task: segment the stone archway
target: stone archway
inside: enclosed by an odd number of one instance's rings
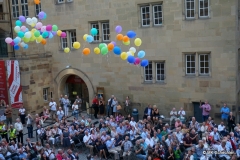
[[[78,69],[74,68],[66,68],[59,72],[55,78],[54,77],[55,87],[54,86],[56,95],[54,96],[58,96],[57,98],[59,98],[59,94],[60,95],[65,93],[61,92],[64,91],[65,84],[67,79],[70,75],[75,75],[81,78],[85,83],[88,89],[89,96],[89,103],[94,97],[95,91],[92,83],[89,78],[85,73]]]

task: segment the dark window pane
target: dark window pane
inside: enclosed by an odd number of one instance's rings
[[[187,62],[187,67],[190,67],[191,63],[189,62]]]
[[[200,1],[200,8],[203,8],[203,1]]]
[[[195,56],[193,55],[191,55],[191,61],[194,61],[195,63]]]
[[[209,67],[209,63],[207,62],[205,62],[205,67]]]
[[[204,55],[200,55],[200,61],[204,61]]]
[[[204,68],[201,68],[200,71],[200,73],[204,73]]]
[[[205,64],[204,62],[200,62],[200,67],[205,67],[204,63]]]
[[[190,10],[187,10],[187,17],[190,17]]]
[[[194,17],[194,10],[191,10],[191,17]]]
[[[191,62],[191,67],[195,67],[195,62]]]
[[[209,68],[205,68],[205,73],[209,73]]]
[[[208,14],[208,8],[205,8],[205,16],[208,16],[209,12]]]
[[[149,12],[149,7],[146,7],[146,12]]]
[[[187,56],[187,61],[190,61],[190,57],[191,58],[188,54]]]
[[[191,69],[191,73],[195,73],[195,68],[191,68],[190,71]]]
[[[187,68],[187,73],[191,73],[190,70],[190,68]]]
[[[191,2],[191,9],[194,9],[194,2]]]

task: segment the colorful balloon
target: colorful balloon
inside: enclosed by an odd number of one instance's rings
[[[142,50],[138,52],[138,58],[143,58],[145,55],[145,51]]]
[[[15,22],[16,26],[22,26],[22,22],[19,20],[18,20]]]
[[[14,50],[19,50],[20,48],[18,45],[14,45]]]
[[[94,53],[97,54],[101,53],[100,52],[100,49],[97,47],[94,48]]]
[[[137,38],[134,40],[134,44],[137,46],[141,46],[142,42],[143,41],[139,38]]]
[[[46,39],[42,39],[41,44],[45,45],[47,43]]]
[[[53,31],[57,31],[58,30],[58,26],[56,25],[52,25],[52,29]]]
[[[136,48],[134,47],[132,47],[128,50],[134,53],[136,53]]]
[[[129,41],[129,37],[128,36],[124,36],[123,39],[124,42],[128,42]]]
[[[46,13],[42,11],[40,12],[39,12],[38,16],[41,21],[44,17],[46,15],[44,14]]]
[[[62,38],[66,38],[67,34],[64,32],[62,32],[61,35]]]
[[[26,20],[26,18],[25,17],[21,15],[20,17],[19,15],[19,19],[23,24]]]
[[[121,50],[120,47],[116,46],[115,46],[113,50],[113,51],[116,55],[120,55],[121,54]]]
[[[110,42],[115,46],[117,45],[115,41]]]
[[[26,26],[21,26],[21,31],[25,32],[26,30]]]
[[[107,47],[109,51],[112,51],[114,47],[114,44],[110,43],[109,43]]]
[[[134,38],[136,35],[137,34],[133,31],[129,31],[128,30],[127,35],[129,38]]]
[[[115,31],[116,33],[120,33],[122,31],[122,27],[119,25],[115,27]]]
[[[71,50],[67,47],[68,48],[64,48],[64,52],[67,53],[71,52],[69,51]]]
[[[9,44],[13,41],[12,38],[8,37],[5,39],[5,41],[8,45]]]
[[[40,36],[40,32],[39,31],[35,31],[34,34],[35,37],[39,37]]]
[[[35,17],[34,17],[30,20],[32,20],[32,23],[36,24],[38,21],[39,20]]]
[[[42,26],[41,28],[41,32],[45,32],[46,30],[46,26]]]
[[[17,34],[20,30],[20,27],[19,26],[15,26],[14,29],[14,30]]]
[[[15,39],[13,40],[15,45],[19,43],[20,43],[21,39],[20,37],[15,37],[17,38],[13,38]]]
[[[22,48],[27,49],[29,48],[28,44],[24,44],[26,45]]]
[[[46,28],[47,31],[52,31],[52,25],[47,25]]]
[[[47,38],[49,35],[50,34],[46,31],[42,33],[42,37],[45,38]]]
[[[61,36],[62,31],[60,30],[58,30],[57,33],[58,36]]]
[[[93,36],[89,35],[88,34],[86,41],[89,43],[93,42],[94,40]]]
[[[24,35],[25,38],[30,39],[32,35],[31,32],[26,32]]]
[[[98,30],[96,28],[92,28],[90,31],[90,34],[94,36],[98,34]]]
[[[99,45],[100,51],[104,46],[105,48],[105,44],[104,43],[100,43]]]
[[[140,58],[135,58],[135,60],[134,64],[137,65],[141,62]]]
[[[118,34],[116,37],[117,40],[122,41],[123,39],[123,35],[122,34]]]
[[[122,52],[120,56],[122,60],[126,60],[128,56],[128,54],[126,52]]]
[[[39,22],[37,23],[36,24],[36,28],[38,29],[42,29],[40,28],[44,25],[40,22]]]
[[[74,42],[73,45],[74,50],[75,49],[79,49],[81,46],[82,45],[78,42]]]
[[[32,19],[31,18],[27,18],[26,21],[27,24],[31,25],[32,23]]]
[[[87,39],[88,34],[84,34],[83,39],[85,42]]]
[[[149,61],[145,59],[141,61],[140,65],[143,67],[144,67],[148,66],[149,62]]]
[[[40,4],[40,0],[34,0],[34,3],[38,5]]]
[[[84,48],[82,53],[85,55],[89,55],[90,53],[90,49],[88,48]]]
[[[24,32],[20,31],[17,33],[18,37],[23,38],[24,36]]]
[[[20,44],[21,47],[24,47],[25,45],[24,41],[23,43],[22,41]]]
[[[102,47],[101,52],[102,55],[106,55],[108,52],[108,48],[106,47]]]
[[[135,57],[130,55],[130,56],[127,57],[127,61],[132,64],[134,64],[135,61]]]
[[[130,41],[125,42],[123,41],[122,41],[124,45],[130,45]]]

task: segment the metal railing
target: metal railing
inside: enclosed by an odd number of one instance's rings
[[[8,13],[6,13],[0,12],[0,21],[8,21],[9,20],[8,15]]]

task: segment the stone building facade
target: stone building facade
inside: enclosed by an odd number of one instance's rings
[[[44,101],[42,93],[46,87],[50,100],[50,95],[57,100],[60,94],[69,94],[69,88],[66,88],[66,81],[70,75],[75,75],[81,78],[85,83],[84,87],[88,89],[88,95],[82,95],[87,101],[91,101],[98,87],[104,87],[104,97],[106,101],[113,93],[121,103],[129,95],[134,105],[142,113],[147,104],[156,104],[162,114],[167,116],[173,107],[177,108],[184,107],[188,115],[200,116],[199,101],[208,100],[212,107],[211,116],[218,119],[220,115],[220,109],[225,101],[237,117],[240,96],[239,89],[240,62],[239,41],[239,16],[240,2],[236,0],[159,0],[110,0],[41,0],[41,9],[48,14],[48,18],[42,22],[46,24],[57,24],[59,28],[67,32],[67,39],[54,38],[49,40],[45,46],[31,44],[29,49],[24,54],[22,50],[16,52],[16,55],[26,55],[27,59],[19,59],[21,66],[23,93],[26,105],[31,110],[38,110],[37,106],[47,105],[48,101]],[[111,52],[107,56],[97,55],[92,51],[100,42],[108,43],[116,39],[115,26],[120,24],[123,28],[122,34],[126,34],[127,30],[134,30],[143,43],[137,50],[145,50],[147,59],[151,62],[149,66],[145,68],[130,65]],[[95,38],[95,42],[91,44],[83,41],[83,35],[88,33],[93,26],[99,28],[99,36]],[[77,50],[71,49],[70,53],[66,54],[62,51],[64,47],[71,47],[71,42],[76,41],[81,42],[81,48]],[[28,1],[29,16],[34,17],[39,8],[32,1]],[[134,44],[132,40],[130,46],[125,46],[121,42],[117,42],[121,47],[123,51],[127,51]],[[91,54],[87,56],[82,55],[82,50],[86,47],[91,49]],[[31,59],[31,53],[44,57],[37,59]]]

